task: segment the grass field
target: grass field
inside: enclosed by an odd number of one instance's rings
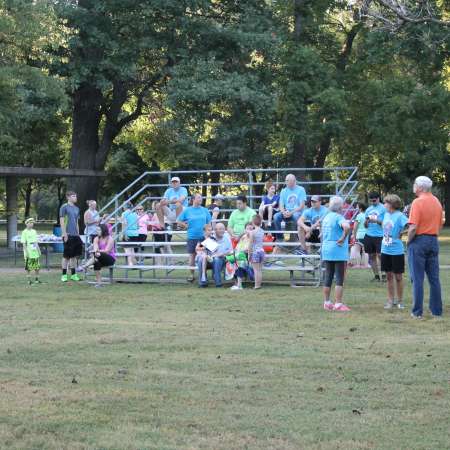
[[[440,271],[446,304],[444,320],[413,321],[407,311],[384,312],[385,286],[369,284],[369,271],[351,271],[347,280],[346,301],[353,308],[349,314],[325,313],[321,308],[321,290],[313,288],[268,287],[260,291],[231,292],[226,289],[199,289],[194,286],[116,285],[97,290],[86,284],[60,285],[57,272],[43,273],[43,286],[27,287],[23,274],[3,270],[0,277],[0,449],[401,449],[450,449],[450,374],[449,269]],[[444,240],[442,262],[448,264],[450,245]],[[411,301],[409,285],[405,294],[408,306]]]

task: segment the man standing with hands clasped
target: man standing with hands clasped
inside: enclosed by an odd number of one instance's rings
[[[77,201],[77,193],[70,191],[66,193],[67,203],[61,206],[59,215],[64,247],[63,252],[61,282],[67,282],[69,278],[67,272],[68,268],[72,269],[70,279],[73,281],[80,281],[80,277],[76,274],[75,269],[77,266],[77,259],[81,257],[82,253],[82,242],[79,233],[79,227],[78,223],[80,215],[80,210],[75,204]]]
[[[423,314],[423,285],[425,272],[427,275],[430,287],[429,309],[434,317],[440,317],[442,313],[442,304],[441,289],[439,277],[439,251],[438,236],[443,224],[443,210],[439,201],[431,192],[432,180],[424,176],[418,176],[414,182],[413,190],[417,198],[412,203],[409,217],[408,240],[408,259],[410,274],[413,285],[413,304],[411,316],[416,319],[421,319]]]

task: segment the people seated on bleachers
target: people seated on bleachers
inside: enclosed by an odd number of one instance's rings
[[[224,219],[224,214],[221,210],[221,209],[223,205],[224,196],[220,194],[218,194],[214,196],[213,202],[209,205],[208,209],[210,212],[212,217],[212,221],[215,222]]]
[[[170,224],[176,223],[177,218],[188,205],[188,192],[186,188],[180,185],[180,178],[176,176],[171,178],[171,187],[166,190],[161,201],[157,204],[156,209],[159,216],[165,217],[165,221]]]
[[[245,195],[239,195],[236,199],[236,205],[237,209],[232,212],[228,221],[228,233],[230,234],[232,241],[234,247],[236,245],[240,237],[245,231],[245,226],[252,221],[253,216],[257,213],[251,208],[247,206],[247,199]]]
[[[94,239],[93,244],[93,256],[82,265],[77,268],[77,271],[86,271],[87,268],[93,265],[96,278],[96,287],[101,287],[101,268],[112,266],[115,264],[116,257],[114,245],[114,240],[111,236],[108,228],[106,224],[100,224],[97,228],[97,235]]]
[[[287,174],[285,181],[287,186],[281,190],[280,197],[280,203],[279,201],[280,211],[274,215],[274,224],[277,231],[282,231],[282,222],[286,223],[292,221],[296,224],[301,215],[305,205],[306,197],[306,190],[301,186],[297,185],[297,181],[295,175],[291,174]],[[277,232],[276,239],[282,240],[282,234]]]
[[[266,195],[262,199],[259,209],[259,214],[262,219],[263,220],[267,221],[267,228],[270,228],[272,225],[273,215],[279,211],[279,201],[280,197],[276,191],[276,187],[270,179],[266,184]]]
[[[132,203],[127,203],[124,211],[121,217],[122,229],[122,233],[124,241],[133,242],[139,242],[139,233],[138,216],[135,211],[132,210]],[[136,265],[135,252],[134,248],[126,246],[125,248],[125,252],[127,255],[127,261],[129,266]]]
[[[313,195],[311,198],[311,204],[310,208],[305,209],[302,214],[297,223],[298,233],[300,243],[304,252],[309,253],[307,243],[320,244],[320,233],[321,223],[323,219],[328,212],[328,208],[322,205],[321,201],[321,197],[317,195]]]
[[[242,290],[242,284],[243,278],[248,277],[249,279],[253,279],[253,269],[249,264],[248,257],[250,241],[250,234],[254,228],[252,223],[247,223],[244,228],[244,233],[240,235],[239,239],[234,250],[234,254],[229,256],[227,259],[230,262],[237,265],[234,275],[235,283],[231,288],[231,290]]]
[[[352,233],[350,257],[350,262],[353,268],[358,268],[356,267],[364,268],[368,268],[368,256],[364,249],[364,241],[365,235],[367,230],[364,224],[365,222],[365,212],[367,208],[365,204],[360,202],[358,205],[358,213],[355,218]]]
[[[177,221],[178,225],[182,228],[187,229],[187,251],[190,256],[190,266],[194,266],[195,262],[195,251],[197,244],[203,240],[203,228],[205,224],[209,224],[211,221],[211,215],[207,208],[202,206],[202,195],[197,193],[193,196],[192,205],[184,209],[182,213],[178,216]],[[191,275],[188,279],[191,283],[194,279],[194,270],[191,268]]]
[[[262,218],[258,215],[254,215],[252,222],[254,229],[250,232],[249,253],[249,261],[253,269],[254,275],[254,289],[260,289],[262,284],[262,266],[264,262],[265,257],[264,244],[264,232],[261,227],[262,223]]]
[[[324,286],[323,290],[324,300],[323,306],[325,310],[344,311],[350,311],[350,308],[343,303],[343,288],[347,262],[349,254],[348,237],[350,230],[350,226],[343,216],[343,199],[338,196],[334,196],[330,199],[329,206],[329,213],[323,218],[322,225],[322,245],[321,250],[322,256],[322,260],[325,266]],[[335,279],[335,303],[330,302],[330,296],[333,279]]]

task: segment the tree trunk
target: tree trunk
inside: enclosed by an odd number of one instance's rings
[[[314,168],[323,168],[325,164],[326,158],[330,152],[331,142],[331,136],[327,134],[319,145],[317,151],[314,162]],[[324,186],[321,184],[313,184],[311,189],[312,193],[317,195],[324,194]],[[312,171],[312,181],[323,181],[324,177],[324,171]]]
[[[26,219],[30,216],[31,204],[31,197],[33,184],[33,180],[29,180],[26,186],[25,193],[25,210],[24,215]]]
[[[74,94],[73,99],[73,109],[72,142],[70,168],[77,169],[89,169],[93,170],[97,169],[96,164],[96,159],[99,148],[99,130],[101,115],[100,109],[102,101],[102,95],[100,90],[90,85],[85,84],[80,86]],[[96,199],[98,194],[99,180],[95,178],[73,178],[68,181],[69,189],[75,191],[78,196],[78,205],[83,212],[86,208],[86,201],[89,199]]]
[[[446,219],[445,226],[450,226],[450,167],[449,167],[446,172],[446,182],[444,186],[444,192],[443,207],[446,213],[445,215]]]

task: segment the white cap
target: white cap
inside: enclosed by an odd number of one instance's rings
[[[179,182],[181,181],[179,177],[175,176],[174,175],[171,179],[171,183],[172,182],[176,181]]]
[[[223,200],[226,198],[221,194],[216,194],[214,197],[215,200]]]

